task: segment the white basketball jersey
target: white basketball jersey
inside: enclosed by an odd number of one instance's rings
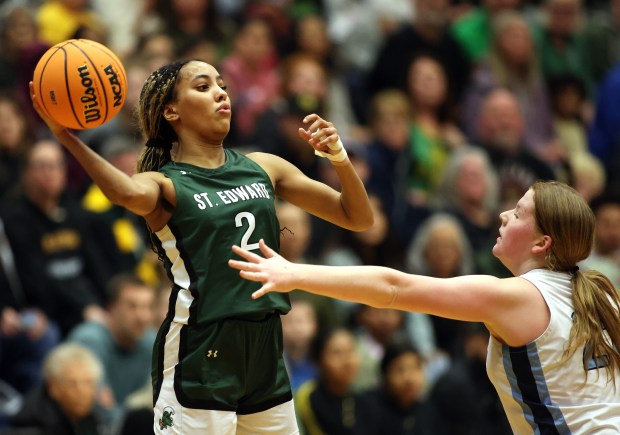
[[[569,274],[537,269],[520,276],[536,286],[543,296],[550,310],[550,322],[545,332],[536,340],[524,346],[511,348],[492,337],[489,344],[487,363],[487,372],[498,393],[512,428],[515,434],[620,434],[620,370],[615,371],[615,384],[608,382],[604,355],[589,361],[584,361],[584,348],[579,349],[564,363],[560,364],[572,325],[573,306],[571,298],[572,287]]]

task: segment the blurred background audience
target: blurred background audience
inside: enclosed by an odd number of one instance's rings
[[[77,132],[94,150],[129,175],[144,144],[133,115],[143,82],[153,69],[187,56],[215,64],[226,82],[233,107],[233,129],[225,145],[243,151],[274,152],[296,164],[305,173],[337,188],[337,181],[296,134],[304,116],[314,111],[335,124],[368,191],[375,214],[375,225],[362,233],[345,232],[322,222],[288,203],[278,203],[282,254],[291,260],[327,264],[374,264],[435,276],[487,273],[500,277],[510,274],[492,255],[500,214],[538,178],[569,182],[591,205],[597,218],[595,249],[580,267],[600,269],[620,286],[620,0],[320,0],[6,0],[0,3],[0,429],[14,433],[99,433],[106,435],[150,433],[152,426],[150,359],[153,334],[168,311],[171,286],[145,236],[144,222],[111,204],[68,153],[59,146],[30,106],[27,86],[40,56],[54,43],[71,38],[94,39],[111,47],[122,60],[129,77],[126,104],[114,120],[94,129]],[[302,433],[383,434],[508,433],[495,393],[485,381],[483,362],[489,335],[484,326],[412,313],[384,310],[293,292],[291,312],[283,318],[284,352],[296,396]]]

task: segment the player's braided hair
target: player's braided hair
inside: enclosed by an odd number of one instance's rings
[[[137,109],[137,116],[143,135],[147,139],[145,148],[137,163],[137,172],[157,171],[164,165],[171,160],[171,151],[172,145],[177,139],[176,132],[164,117],[164,111],[167,104],[176,98],[175,89],[180,70],[192,59],[177,61],[163,66],[152,73],[145,82],[142,88]],[[165,261],[165,254],[159,245],[157,237],[147,225],[151,248],[158,256],[161,261]]]
[[[138,161],[137,172],[156,171],[171,159],[170,151],[173,143],[177,140],[177,136],[171,125],[164,118],[164,110],[167,104],[175,99],[175,87],[179,73],[182,67],[191,60],[181,60],[161,67],[150,75],[145,82],[142,88],[137,109],[137,115],[142,132],[147,141],[145,149]]]

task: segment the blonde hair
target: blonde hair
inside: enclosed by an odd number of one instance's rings
[[[584,199],[572,188],[562,182],[536,182],[532,187],[534,193],[535,215],[537,224],[542,233],[551,236],[552,244],[547,254],[547,266],[550,270],[571,272],[573,285],[572,300],[574,308],[574,320],[567,347],[564,352],[564,361],[578,349],[584,347],[584,362],[593,359],[606,358],[608,379],[615,380],[615,371],[620,369],[620,298],[613,285],[606,276],[595,270],[580,271],[577,266],[578,262],[588,257],[592,249],[594,241],[595,215]]]
[[[48,381],[59,377],[65,365],[70,362],[79,361],[89,366],[97,381],[100,381],[103,375],[103,367],[100,361],[92,351],[82,345],[75,343],[62,343],[52,349],[45,359],[42,370],[43,378]]]

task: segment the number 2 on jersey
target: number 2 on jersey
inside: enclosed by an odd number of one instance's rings
[[[249,243],[250,238],[255,229],[255,217],[252,213],[248,212],[240,212],[235,217],[235,223],[237,228],[244,226],[243,221],[245,218],[248,227],[241,239],[240,247],[246,250],[254,250],[259,248],[259,243]]]

